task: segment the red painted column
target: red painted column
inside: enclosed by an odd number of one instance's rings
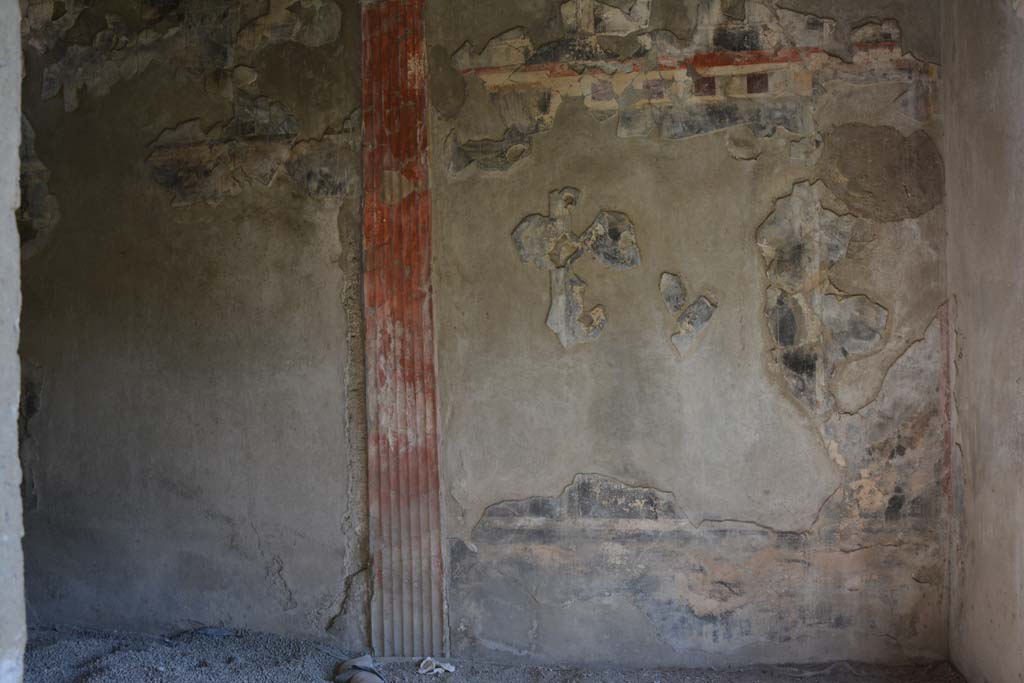
[[[445,654],[443,579],[441,544],[431,269],[431,221],[428,182],[428,145],[425,76],[423,0],[364,0],[362,12],[363,163],[364,185],[364,287],[366,331],[369,517],[374,589],[371,605],[372,642],[377,656],[420,656]]]

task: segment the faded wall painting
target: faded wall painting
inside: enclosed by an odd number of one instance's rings
[[[811,14],[768,0],[535,1],[526,3],[434,3],[429,18],[437,313],[452,648],[457,656],[645,666],[797,661],[817,656],[886,661],[942,655],[945,645],[946,428],[941,137],[937,97],[940,67],[906,50],[899,16],[834,17],[827,1]]]

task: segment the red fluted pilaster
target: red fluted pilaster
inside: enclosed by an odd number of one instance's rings
[[[424,42],[424,0],[364,1],[362,12],[363,59],[364,287],[366,330],[369,516],[374,585],[371,607],[372,642],[377,656],[420,656],[444,654],[445,644],[436,410],[431,269],[431,236]]]

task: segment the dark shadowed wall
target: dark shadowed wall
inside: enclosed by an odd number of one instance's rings
[[[307,636],[335,635],[353,649],[366,646],[366,572],[359,247],[359,156],[358,117],[359,15],[357,3],[160,2],[27,3],[24,176],[28,200],[20,220],[25,253],[24,378],[22,429],[29,604],[34,622],[164,629],[219,624]]]

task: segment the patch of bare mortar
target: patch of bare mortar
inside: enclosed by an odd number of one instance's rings
[[[767,0],[700,3],[694,29],[685,43],[669,31],[651,27],[652,4],[645,2],[607,4],[590,0],[570,0],[561,5],[562,39],[535,47],[524,28],[513,28],[495,37],[479,51],[467,42],[452,57],[453,68],[466,78],[466,87],[457,90],[458,102],[452,102],[449,115],[455,124],[448,143],[449,169],[455,175],[473,166],[485,171],[508,171],[529,154],[532,136],[549,131],[565,98],[581,98],[587,110],[600,120],[616,117],[618,137],[658,137],[674,141],[735,128],[740,131],[730,138],[730,151],[741,160],[758,157],[758,140],[782,130],[801,138],[815,138],[819,133],[814,116],[817,100],[845,84],[901,83],[907,85],[905,109],[931,112],[937,74],[935,67],[900,52],[900,29],[895,21],[866,22],[839,35],[833,20],[777,8]],[[454,114],[477,98],[487,98],[471,108],[496,107],[504,126],[500,135],[473,136],[474,123]],[[435,107],[445,109],[444,93],[437,92]],[[830,55],[837,51],[849,52],[849,62]]]
[[[794,186],[792,194],[777,201],[773,212],[758,229],[756,240],[765,263],[768,282],[765,313],[773,346],[771,354],[791,393],[815,413],[826,413],[834,406],[828,385],[837,365],[851,359],[864,358],[878,352],[882,347],[888,332],[888,311],[864,295],[836,291],[829,280],[829,271],[846,257],[851,238],[860,219],[850,215],[840,215],[823,207],[825,186],[803,182]]]
[[[551,301],[546,324],[558,337],[564,349],[596,340],[604,330],[607,320],[604,307],[599,305],[587,310],[584,306],[584,292],[587,284],[573,272],[573,264],[587,253],[612,270],[634,269],[640,265],[640,254],[635,227],[627,215],[621,212],[602,210],[582,235],[573,232],[572,217],[580,199],[580,191],[573,188],[564,188],[549,194],[549,211],[547,215],[533,214],[523,219],[512,233],[512,240],[521,262],[549,272]]]
[[[663,273],[660,278],[659,289],[664,303],[670,314],[674,316],[677,328],[671,339],[674,347],[681,356],[685,357],[697,343],[701,333],[708,325],[719,305],[706,296],[700,296],[687,305],[687,289],[681,277],[672,273]]]
[[[50,171],[42,162],[37,155],[35,147],[35,133],[27,117],[21,115],[22,131],[20,150],[20,180],[21,198],[20,205],[16,212],[16,220],[20,239],[22,261],[30,258],[45,248],[52,238],[60,218],[60,210],[57,198],[49,192]]]
[[[824,149],[819,162],[818,173],[831,190],[855,213],[865,218],[885,222],[918,217],[937,206],[942,200],[944,193],[943,163],[937,146],[927,133],[919,130],[907,138],[892,127],[846,124],[834,128],[824,134]]]
[[[265,47],[291,41],[315,48],[335,42],[340,34],[342,16],[340,7],[332,0],[283,0],[231,2],[224,0],[187,0],[176,5],[173,14],[146,2],[140,13],[143,26],[133,27],[127,18],[114,14],[102,15],[103,24],[94,31],[80,19],[89,15],[90,3],[31,0],[23,7],[23,28],[28,44],[43,53],[63,44],[64,52],[44,69],[41,96],[45,100],[63,93],[65,111],[76,110],[82,90],[93,96],[105,96],[115,84],[136,77],[156,62],[174,67],[179,78],[204,82],[211,90],[227,97],[233,88],[245,88],[255,81],[252,70],[237,70]],[[83,33],[82,40],[69,40],[78,29]]]
[[[297,189],[311,198],[328,199],[347,196],[358,190],[359,139],[357,129],[351,117],[337,130],[329,129],[318,139],[295,142],[300,124],[283,104],[270,98],[240,94],[234,97],[234,118],[205,131],[198,120],[186,121],[175,128],[164,131],[153,144],[146,162],[155,181],[173,193],[172,206],[185,206],[201,201],[214,205],[250,186],[270,187],[283,168]]]

